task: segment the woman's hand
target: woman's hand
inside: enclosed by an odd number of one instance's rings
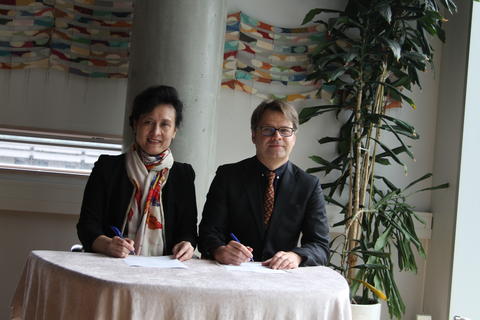
[[[101,235],[95,239],[92,245],[92,250],[95,252],[102,253],[109,256],[113,257],[124,258],[128,256],[130,252],[134,252],[134,241],[130,239],[126,238],[123,239],[117,236],[110,238],[104,235]]]
[[[188,260],[192,258],[194,252],[194,248],[193,247],[189,241],[181,241],[174,246],[172,250],[174,258],[179,260],[180,261],[184,261]]]

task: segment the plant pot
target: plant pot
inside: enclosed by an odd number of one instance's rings
[[[352,314],[352,320],[380,320],[381,312],[381,306],[380,302],[375,304],[351,304]]]

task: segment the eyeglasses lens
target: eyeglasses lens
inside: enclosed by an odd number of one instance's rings
[[[272,127],[262,127],[261,130],[261,132],[263,136],[271,136],[275,135],[275,132],[278,131],[281,136],[284,137],[288,137],[292,136],[294,130],[291,128],[285,127],[277,128],[279,129]]]

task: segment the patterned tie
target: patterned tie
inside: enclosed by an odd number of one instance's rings
[[[274,180],[276,175],[275,172],[269,171],[267,174],[267,186],[265,191],[264,202],[264,224],[268,226],[273,211],[274,201]]]

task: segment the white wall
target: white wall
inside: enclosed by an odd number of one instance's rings
[[[85,79],[55,71],[34,70],[20,71],[0,71],[0,124],[57,129],[64,129],[66,124],[69,130],[116,134],[122,133],[126,83],[122,80],[111,80]],[[0,174],[0,192],[5,191],[7,195],[0,199],[0,225],[10,231],[1,234],[2,252],[15,258],[7,261],[2,259],[0,270],[0,282],[4,284],[0,290],[0,318],[6,318],[8,303],[28,252],[33,249],[68,249],[70,244],[77,241],[74,227],[79,209],[85,178],[73,179],[55,176],[44,176],[16,174]],[[216,165],[237,161],[255,154],[250,138],[249,121],[251,112],[261,102],[257,97],[222,88],[217,105],[217,144]],[[424,91],[415,90],[414,97],[419,107],[415,112],[406,107],[392,112],[416,126],[421,136],[421,141],[413,143],[417,162],[409,162],[409,176],[405,178],[402,171],[393,173],[392,180],[400,184],[433,170],[433,160],[438,80],[430,73],[422,75]],[[229,12],[241,10],[254,17],[275,25],[287,27],[298,26],[309,9],[318,6],[341,7],[344,1],[310,0],[295,1],[287,0],[228,0],[227,4]],[[309,155],[320,154],[328,158],[334,151],[331,147],[320,146],[316,140],[326,135],[337,135],[337,127],[333,115],[311,121],[300,127],[292,160],[303,169],[315,165],[308,159]],[[420,260],[420,271],[418,275],[400,275],[399,283],[407,304],[407,314],[405,319],[414,319],[414,314],[422,312],[422,293],[425,262]],[[425,194],[414,199],[413,203],[420,211],[430,211],[430,194]],[[49,199],[60,199],[59,203],[52,206]]]
[[[55,70],[30,69],[28,70],[0,70],[0,126],[5,125],[54,130],[60,130],[118,136],[122,135],[126,90],[126,79],[93,79],[85,78]]]

